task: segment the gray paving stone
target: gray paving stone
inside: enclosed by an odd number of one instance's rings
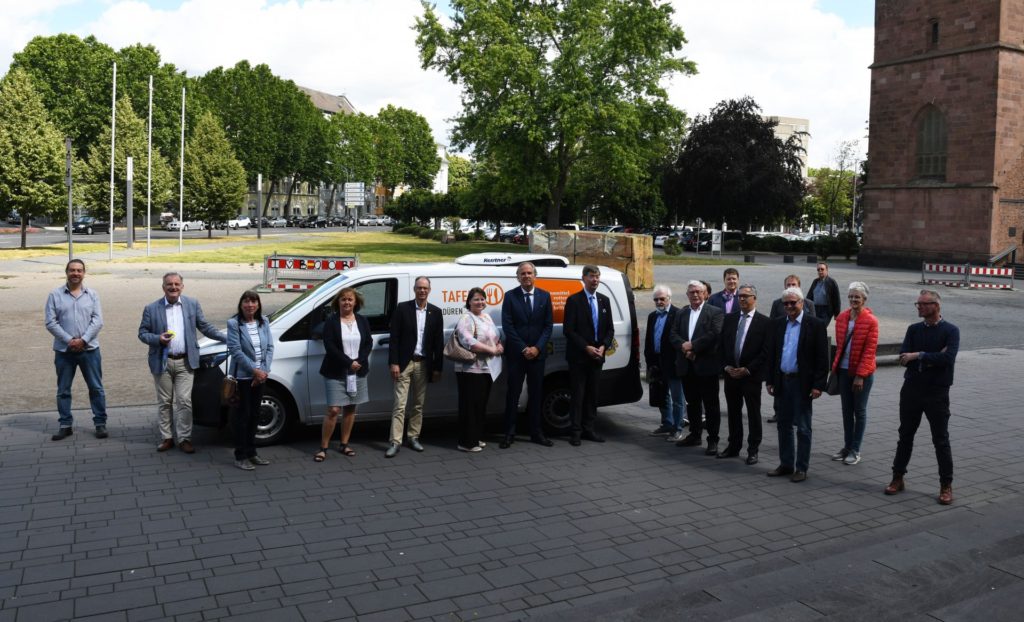
[[[149,588],[118,591],[116,598],[109,595],[90,596],[74,599],[74,615],[79,617],[126,610],[154,605],[156,601],[154,590]]]
[[[396,588],[353,595],[348,597],[348,601],[357,614],[361,616],[370,613],[414,605],[428,600],[419,590],[411,586],[404,586]]]

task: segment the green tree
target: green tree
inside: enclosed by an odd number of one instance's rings
[[[390,136],[397,136],[397,149],[393,155],[400,170],[391,172],[388,181],[398,180],[413,189],[431,188],[435,177],[440,167],[440,160],[430,127],[425,118],[413,111],[389,105],[379,111],[377,118],[380,131],[389,134],[389,149],[394,150],[395,146]],[[385,183],[389,197],[393,195],[396,184]]]
[[[186,147],[184,169],[184,209],[193,216],[212,222],[225,221],[245,211],[247,188],[245,170],[235,156],[221,124],[211,112],[206,111],[198,119]],[[212,237],[212,226],[208,235]]]
[[[854,195],[854,172],[850,170],[843,171],[825,167],[808,169],[809,183],[808,191],[817,209],[808,214],[810,222],[819,225],[832,225],[848,218],[850,214]]]
[[[457,155],[448,155],[448,192],[457,192],[467,190],[471,185],[473,180],[474,166],[472,161]]]
[[[145,197],[148,140],[145,121],[135,114],[129,97],[123,97],[118,100],[116,108],[116,137],[114,153],[114,220],[125,218],[126,212],[127,157],[132,157],[134,162],[134,205],[137,213],[142,213],[144,202],[139,202],[138,197]],[[110,159],[111,129],[109,123],[90,147],[85,161],[76,167],[76,181],[82,181],[75,188],[87,206],[87,210],[94,215],[104,218],[109,214],[110,192]],[[177,188],[174,170],[155,145],[152,151],[152,209],[156,214],[175,197]]]
[[[6,208],[18,210],[21,218],[21,249],[26,248],[26,230],[30,218],[58,210],[62,202],[64,160],[61,134],[50,121],[41,97],[35,90],[28,73],[20,69],[12,69],[0,83],[0,196],[0,204]]]
[[[338,170],[335,174],[335,178],[343,182],[372,182],[376,176],[376,159],[374,135],[376,123],[373,118],[361,113],[349,115],[340,113],[332,116],[330,120],[330,126],[334,146],[331,161]]]
[[[800,155],[804,152],[796,134],[784,142],[774,135],[775,122],[761,117],[759,106],[750,97],[718,103],[707,116],[698,116],[683,140],[677,160],[665,183],[666,203],[678,219],[698,218],[713,223],[727,222],[731,227],[746,229],[755,225],[768,225],[798,217],[804,192]]]
[[[686,41],[682,30],[673,24],[671,3],[658,0],[592,0],[585,2],[509,0],[452,0],[452,26],[446,29],[431,6],[424,3],[424,16],[416,21],[417,39],[423,68],[435,67],[462,88],[463,111],[455,120],[453,143],[457,149],[472,149],[478,161],[495,161],[502,178],[497,185],[502,193],[517,197],[511,202],[529,207],[540,203],[549,227],[559,227],[563,200],[577,166],[586,161],[604,162],[604,170],[624,179],[639,180],[646,174],[651,159],[648,147],[682,123],[682,114],[668,103],[661,81],[674,73],[695,74],[695,64],[676,55]]]
[[[169,156],[173,154],[177,155],[180,149],[181,113],[181,90],[186,87],[188,100],[186,108],[186,132],[190,133],[202,108],[191,94],[192,86],[184,73],[177,71],[174,65],[161,63],[160,54],[152,45],[135,44],[121,49],[116,53],[117,67],[118,96],[126,95],[130,98],[140,117],[145,121],[148,113],[149,77],[153,75],[153,145]],[[106,114],[109,119],[109,90],[106,101]]]
[[[50,37],[35,36],[22,51],[14,54],[12,68],[24,69],[31,77],[49,112],[52,121],[63,134],[72,138],[75,153],[83,158],[105,127],[109,127],[112,78],[112,67],[116,57],[113,49],[90,36],[84,39],[67,33]]]

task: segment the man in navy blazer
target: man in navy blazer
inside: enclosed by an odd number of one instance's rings
[[[717,458],[728,458],[738,456],[743,444],[744,431],[742,411],[745,403],[749,429],[746,464],[752,465],[757,463],[759,446],[762,440],[761,405],[762,384],[765,375],[770,319],[756,310],[757,290],[753,285],[744,284],[738,288],[736,297],[739,305],[739,313],[727,315],[724,320],[720,345],[724,376],[724,391],[727,405],[729,434],[727,448],[718,454]]]
[[[598,382],[607,351],[613,344],[614,330],[610,302],[607,296],[597,292],[600,281],[600,269],[594,265],[585,265],[582,272],[583,290],[568,297],[564,308],[563,331],[566,341],[566,358],[569,364],[572,422],[570,444],[578,447],[581,443],[581,438],[595,442],[604,442],[604,438],[597,434],[595,429]]]
[[[712,295],[708,300],[708,304],[718,308],[727,315],[739,313],[739,304],[736,295],[738,291],[739,279],[739,274],[737,269],[733,268],[726,268],[723,274],[723,280],[724,286],[723,290]]]
[[[440,378],[443,365],[443,321],[440,309],[427,301],[431,288],[430,278],[421,275],[414,280],[414,299],[398,304],[391,320],[389,340],[389,368],[395,387],[389,446],[385,453],[386,458],[393,458],[398,452],[405,434],[411,449],[420,452],[424,450],[419,438],[422,426],[423,412],[427,382],[437,382]],[[406,435],[406,410],[411,392],[412,411],[408,418],[408,429]]]
[[[670,342],[676,352],[676,372],[681,377],[687,405],[690,433],[676,444],[681,447],[701,445],[702,430],[706,427],[708,444],[705,454],[711,456],[717,455],[720,426],[719,376],[721,369],[718,345],[724,317],[723,311],[706,302],[704,297],[705,287],[700,281],[692,280],[687,284],[687,296],[689,304],[678,312],[670,334]],[[701,422],[701,407],[707,422]]]
[[[221,342],[226,342],[226,335],[206,320],[198,300],[181,295],[184,287],[182,276],[174,271],[163,275],[162,287],[165,295],[144,308],[138,334],[140,341],[149,345],[148,362],[157,391],[159,427],[162,439],[156,450],[162,452],[174,448],[176,435],[179,448],[187,454],[195,453],[191,440],[192,426],[192,391],[194,372],[199,366],[199,350],[196,334],[197,329],[208,337]],[[172,404],[174,428],[172,432]]]
[[[554,444],[544,435],[541,417],[542,388],[547,346],[552,333],[553,317],[550,293],[535,287],[536,267],[530,262],[524,262],[518,266],[516,274],[520,286],[505,293],[501,317],[505,341],[505,361],[507,368],[507,388],[505,418],[505,435],[499,446],[503,449],[509,447],[514,441],[520,396],[524,379],[527,383],[530,436],[532,442],[549,447]]]
[[[771,340],[769,350],[766,385],[769,395],[778,396],[779,408],[777,419],[779,442],[780,465],[768,473],[769,477],[789,476],[792,482],[806,481],[811,448],[812,401],[818,398],[825,389],[830,365],[826,323],[803,310],[803,292],[798,288],[788,288],[783,293],[782,299],[787,313],[785,318],[774,320],[770,330]],[[794,453],[794,426],[796,430],[796,448]]]
[[[653,290],[653,299],[656,309],[649,314],[646,327],[644,355],[651,382],[650,387],[652,392],[656,386],[662,387],[664,395],[656,396],[662,398],[660,426],[651,433],[652,436],[668,435],[667,441],[678,442],[684,438],[683,429],[686,424],[684,395],[682,385],[682,381],[676,372],[676,351],[670,341],[671,328],[675,321],[678,310],[672,303],[672,291],[667,285],[657,284]],[[655,385],[655,380],[660,380],[660,384]]]

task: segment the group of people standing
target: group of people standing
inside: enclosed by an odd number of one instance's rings
[[[661,425],[651,433],[683,447],[704,446],[706,429],[706,455],[722,459],[740,456],[746,419],[746,465],[758,464],[762,434],[761,411],[762,385],[773,399],[774,415],[768,419],[778,430],[779,465],[766,473],[770,477],[787,477],[793,482],[806,481],[810,462],[812,431],[812,403],[826,391],[840,396],[844,432],[843,445],[831,458],[849,466],[859,464],[867,419],[867,406],[874,379],[879,330],[877,319],[867,305],[869,287],[861,281],[851,282],[847,290],[848,308],[841,310],[838,284],[829,276],[827,264],[821,263],[805,297],[798,275],[786,276],[781,297],[773,302],[769,316],[757,310],[757,287],[741,283],[737,269],[725,269],[722,290],[713,294],[708,283],[695,280],[686,284],[687,305],[673,306],[671,288],[657,284],[652,292],[655,309],[648,318],[645,351],[652,401],[661,411]],[[928,419],[939,464],[939,504],[952,504],[952,460],[948,434],[949,394],[959,342],[959,329],[941,317],[941,296],[933,290],[922,290],[915,305],[923,321],[909,326],[898,359],[906,369],[900,397],[899,441],[892,468],[894,477],[884,492],[891,495],[902,491],[915,435],[923,416]],[[724,382],[728,428],[727,443],[720,448],[720,377]],[[835,353],[831,354],[826,329],[835,319]]]
[[[661,425],[651,433],[685,447],[705,447],[704,454],[722,459],[740,456],[746,419],[746,464],[757,465],[762,437],[761,409],[762,383],[773,400],[780,464],[766,475],[806,481],[812,441],[812,404],[832,383],[840,397],[844,428],[843,445],[831,458],[847,465],[859,464],[876,364],[879,323],[867,305],[869,289],[864,282],[852,281],[847,290],[848,308],[841,311],[838,285],[821,262],[805,297],[797,275],[787,275],[781,297],[773,302],[769,317],[757,310],[758,288],[741,282],[736,268],[724,270],[722,291],[713,294],[709,283],[693,280],[686,285],[687,305],[675,307],[670,287],[658,284],[653,291],[654,310],[648,318],[644,352],[651,384],[651,399],[661,408]],[[192,455],[192,384],[200,360],[196,331],[228,345],[230,375],[237,379],[238,398],[233,417],[236,467],[247,470],[270,463],[255,450],[256,423],[275,348],[258,292],[244,291],[224,332],[205,320],[199,301],[183,295],[183,276],[171,271],[162,278],[163,297],[144,307],[137,338],[149,346],[148,361],[158,400],[159,453],[175,448]],[[452,339],[476,356],[455,365],[458,393],[459,451],[481,452],[484,419],[493,381],[506,369],[505,415],[499,447],[506,450],[515,442],[520,393],[527,384],[530,442],[551,448],[541,422],[542,382],[554,320],[550,294],[536,286],[537,268],[528,261],[517,266],[518,287],[505,293],[501,313],[504,341],[486,310],[488,294],[477,286],[466,292],[466,312],[458,319]],[[915,436],[923,416],[928,420],[939,466],[940,504],[951,504],[953,468],[948,432],[949,394],[959,342],[959,329],[941,316],[941,296],[933,290],[922,290],[915,304],[921,321],[908,327],[898,360],[906,368],[899,406],[899,439],[886,495],[902,492]],[[78,368],[87,384],[96,438],[109,436],[98,334],[104,324],[98,293],[85,285],[85,262],[73,258],[65,267],[66,282],[49,293],[44,312],[46,328],[53,336],[59,430],[51,438],[56,442],[72,436],[71,385]],[[440,381],[445,349],[441,309],[428,302],[431,280],[423,275],[414,281],[414,299],[399,304],[391,320],[388,361],[395,396],[386,458],[395,458],[404,442],[419,453],[427,383]],[[320,372],[324,379],[328,405],[315,462],[324,462],[340,414],[340,453],[355,456],[349,444],[358,405],[369,400],[367,380],[372,342],[369,321],[358,313],[364,303],[358,290],[345,287],[334,298],[323,331],[325,353]],[[604,441],[595,428],[598,381],[614,332],[609,298],[599,292],[600,268],[588,264],[582,271],[582,290],[566,299],[563,323],[571,391],[570,445]],[[719,378],[724,378],[728,434],[725,446],[720,448]],[[836,351],[830,356],[827,328],[834,318]]]

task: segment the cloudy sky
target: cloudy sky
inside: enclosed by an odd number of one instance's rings
[[[34,36],[64,33],[91,35],[116,49],[138,42],[155,45],[163,59],[194,76],[247,58],[252,64],[265,63],[278,75],[314,89],[347,96],[360,111],[372,114],[389,103],[415,110],[429,119],[438,141],[447,144],[451,117],[458,113],[460,91],[436,72],[420,69],[411,25],[422,11],[419,0],[0,0],[0,66],[5,72],[12,56]],[[698,64],[698,76],[677,77],[668,84],[672,103],[694,117],[708,112],[717,102],[750,94],[768,114],[810,119],[810,166],[828,166],[841,140],[858,140],[861,152],[865,152],[873,37],[874,0],[673,0],[677,20],[689,40],[682,54]],[[443,12],[447,0],[436,3]]]

